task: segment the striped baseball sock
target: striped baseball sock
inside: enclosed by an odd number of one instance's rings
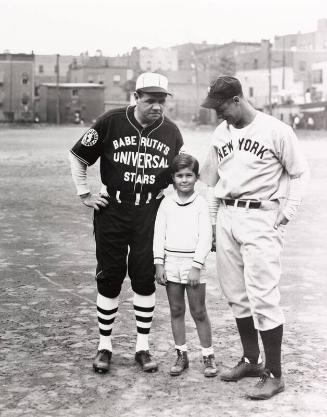
[[[133,302],[136,321],[137,329],[136,352],[143,350],[149,350],[149,341],[148,343],[149,336],[153,315],[155,303],[155,293],[148,296],[144,296],[134,293],[134,297]]]
[[[97,313],[100,336],[100,340],[99,343],[98,350],[107,350],[112,351],[111,334],[114,321],[117,314],[118,308],[118,297],[112,298],[105,297],[98,293],[97,300]]]

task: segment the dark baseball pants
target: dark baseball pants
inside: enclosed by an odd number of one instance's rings
[[[95,211],[94,218],[94,229],[96,245],[97,268],[96,277],[98,292],[105,297],[114,298],[118,296],[127,272],[131,280],[131,285],[134,292],[145,296],[150,295],[155,292],[154,275],[155,271],[153,263],[153,241],[154,225],[157,211],[159,207],[161,200],[152,199],[146,204],[137,205],[133,202],[122,201],[120,204],[115,198],[109,198],[109,205],[99,211]]]

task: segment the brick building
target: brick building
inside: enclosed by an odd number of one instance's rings
[[[236,76],[242,84],[244,94],[249,101],[257,108],[263,109],[269,105],[269,90],[271,85],[271,104],[274,105],[284,104],[292,102],[300,103],[304,103],[303,82],[295,80],[295,74],[292,67],[279,68],[272,68],[270,75],[270,87],[269,84],[269,72],[267,68],[253,70],[237,71]]]
[[[297,32],[299,33],[279,36],[275,36],[274,40],[274,44],[276,49],[306,50],[327,50],[327,18],[317,20],[317,26],[316,31],[305,33]]]
[[[97,66],[95,62],[91,63],[86,63],[88,64],[72,66],[68,74],[68,78],[69,82],[78,83],[96,83],[104,86],[104,97],[105,109],[108,110],[115,107],[127,105],[125,104],[129,102],[129,83],[134,79],[134,71],[126,66],[120,67],[119,66],[111,67],[105,63],[99,62]]]
[[[210,46],[206,48],[200,49],[195,52],[195,64],[199,70],[207,72],[207,77],[211,80],[215,79],[218,76],[223,74],[227,75],[231,75],[235,74],[237,63],[240,55],[248,52],[257,51],[261,47],[260,43],[252,42],[231,42],[226,44]]]
[[[55,83],[48,83],[40,85],[40,95],[38,113],[40,122],[53,123],[57,123],[57,102],[59,105],[59,120],[61,124],[70,123],[78,123],[82,121],[86,123],[90,123],[104,111],[104,86],[99,84],[91,83],[62,83],[57,86]]]
[[[314,51],[312,50],[307,50],[277,49],[270,44],[268,40],[262,40],[261,44],[259,49],[238,55],[236,62],[236,71],[240,71],[261,70],[270,68],[292,68],[294,72],[294,82],[303,82],[303,95],[311,85],[311,75],[312,65],[315,63],[327,60],[327,50]],[[285,84],[283,88],[288,88]]]
[[[0,121],[4,122],[7,121],[11,122],[16,121],[33,121],[34,117],[34,70],[35,58],[34,54],[17,54],[5,53],[0,55]]]
[[[189,70],[194,68],[196,57],[195,55],[197,51],[208,48],[217,46],[219,45],[207,44],[205,41],[201,43],[187,43],[173,46],[172,48],[177,51],[178,65],[178,70]]]
[[[139,52],[139,64],[141,71],[157,72],[164,71],[178,71],[178,54],[176,49],[170,48],[157,48],[141,48]]]

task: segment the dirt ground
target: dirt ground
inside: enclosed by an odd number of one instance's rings
[[[92,361],[96,352],[98,336],[95,303],[96,296],[94,277],[95,261],[90,210],[80,204],[71,180],[66,152],[83,132],[81,127],[37,127],[10,129],[0,127],[0,178],[1,186],[0,209],[0,313],[1,322],[0,413],[1,417],[140,416],[205,416],[323,417],[327,415],[327,304],[327,258],[325,232],[327,225],[327,132],[298,132],[311,167],[311,182],[304,202],[296,218],[288,227],[283,262],[284,271],[281,283],[282,302],[287,320],[284,337],[283,358],[286,391],[268,401],[260,402],[246,400],[242,392],[256,380],[247,379],[237,383],[225,383],[216,378],[207,380],[203,377],[197,335],[189,314],[187,318],[188,343],[190,350],[190,369],[180,377],[170,378],[168,371],[174,356],[167,300],[164,288],[158,288],[156,312],[151,337],[152,350],[159,362],[159,371],[154,374],[143,374],[134,361],[135,324],[132,307],[132,291],[126,278],[113,334],[114,355],[110,374],[103,375],[93,374]],[[215,275],[214,254],[211,253],[207,291],[208,309],[212,324],[214,345],[220,368],[233,365],[242,354],[233,318],[225,300],[220,293]],[[187,148],[202,161],[210,140],[210,130],[185,128],[183,132]],[[90,168],[90,177],[93,190],[98,191],[97,166]]]

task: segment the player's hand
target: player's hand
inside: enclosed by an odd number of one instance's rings
[[[200,282],[200,269],[193,267],[192,267],[188,275],[188,285],[192,286],[193,287],[197,286]]]
[[[274,225],[274,229],[277,230],[280,225],[286,225],[289,221],[281,211],[278,215]]]
[[[86,194],[88,195],[84,195],[80,196],[82,203],[87,206],[91,208],[93,208],[97,211],[99,211],[101,207],[105,207],[108,206],[108,200],[105,198],[100,194]]]
[[[161,285],[166,286],[167,284],[167,278],[165,270],[163,265],[159,264],[156,264],[155,266],[156,270],[155,275],[156,282]]]
[[[216,252],[216,225],[212,225],[212,245],[211,252]]]

